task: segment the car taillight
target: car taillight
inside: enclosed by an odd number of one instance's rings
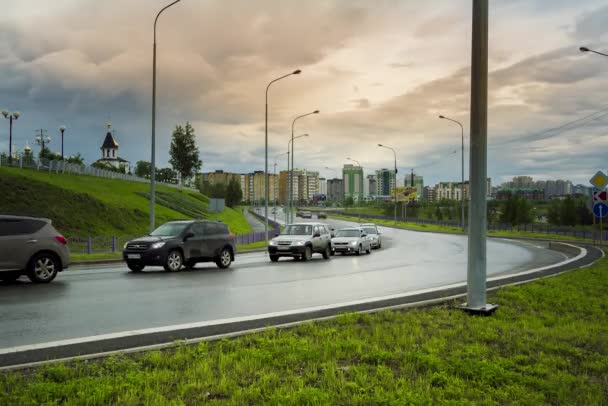
[[[232,233],[230,233],[229,236],[230,239],[234,240],[236,237],[236,235]]]
[[[59,235],[54,238],[60,243],[64,245],[67,245],[68,241],[67,240],[64,236]]]

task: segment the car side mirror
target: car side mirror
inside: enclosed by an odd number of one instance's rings
[[[366,234],[362,234],[361,237],[365,237],[368,235]]]
[[[320,237],[321,236],[319,232],[315,232],[317,233],[314,233],[313,238]]]
[[[184,236],[183,240],[184,242],[193,237],[194,237],[194,233],[190,232],[189,232]]]

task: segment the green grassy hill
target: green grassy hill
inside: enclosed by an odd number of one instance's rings
[[[147,233],[149,225],[149,184],[143,183],[108,179],[89,176],[47,173],[34,170],[2,167],[0,171],[0,214],[26,215],[50,218],[58,229],[67,236],[106,235],[137,235]],[[156,224],[159,225],[170,220],[196,218],[216,219],[216,215],[208,212],[208,198],[200,193],[188,190],[181,192],[177,189],[158,185],[156,201]],[[227,223],[233,233],[242,234],[251,232],[249,225],[240,211],[227,208],[224,212],[218,214],[217,219]]]

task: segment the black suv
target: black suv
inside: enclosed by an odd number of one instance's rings
[[[143,270],[145,266],[163,266],[167,272],[177,272],[184,266],[191,268],[200,262],[215,262],[220,269],[228,268],[234,259],[236,249],[233,236],[225,224],[220,222],[191,220],[189,221],[173,221],[164,224],[148,235],[128,242],[124,245],[123,258],[131,271],[136,272]]]

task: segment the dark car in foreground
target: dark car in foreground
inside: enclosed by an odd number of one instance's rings
[[[67,244],[67,239],[54,228],[49,219],[15,216],[0,215],[0,280],[7,282],[12,282],[18,279],[21,275],[26,275],[33,283],[49,283],[56,277],[57,273],[62,271],[68,267],[70,262],[70,254]]]
[[[174,221],[163,224],[148,235],[128,242],[124,245],[123,258],[132,272],[140,272],[147,266],[163,266],[166,271],[171,272],[181,271],[182,267],[193,268],[197,263],[206,262],[215,262],[220,269],[228,268],[234,259],[236,250],[233,233],[231,234],[226,224],[220,222],[196,220]]]

